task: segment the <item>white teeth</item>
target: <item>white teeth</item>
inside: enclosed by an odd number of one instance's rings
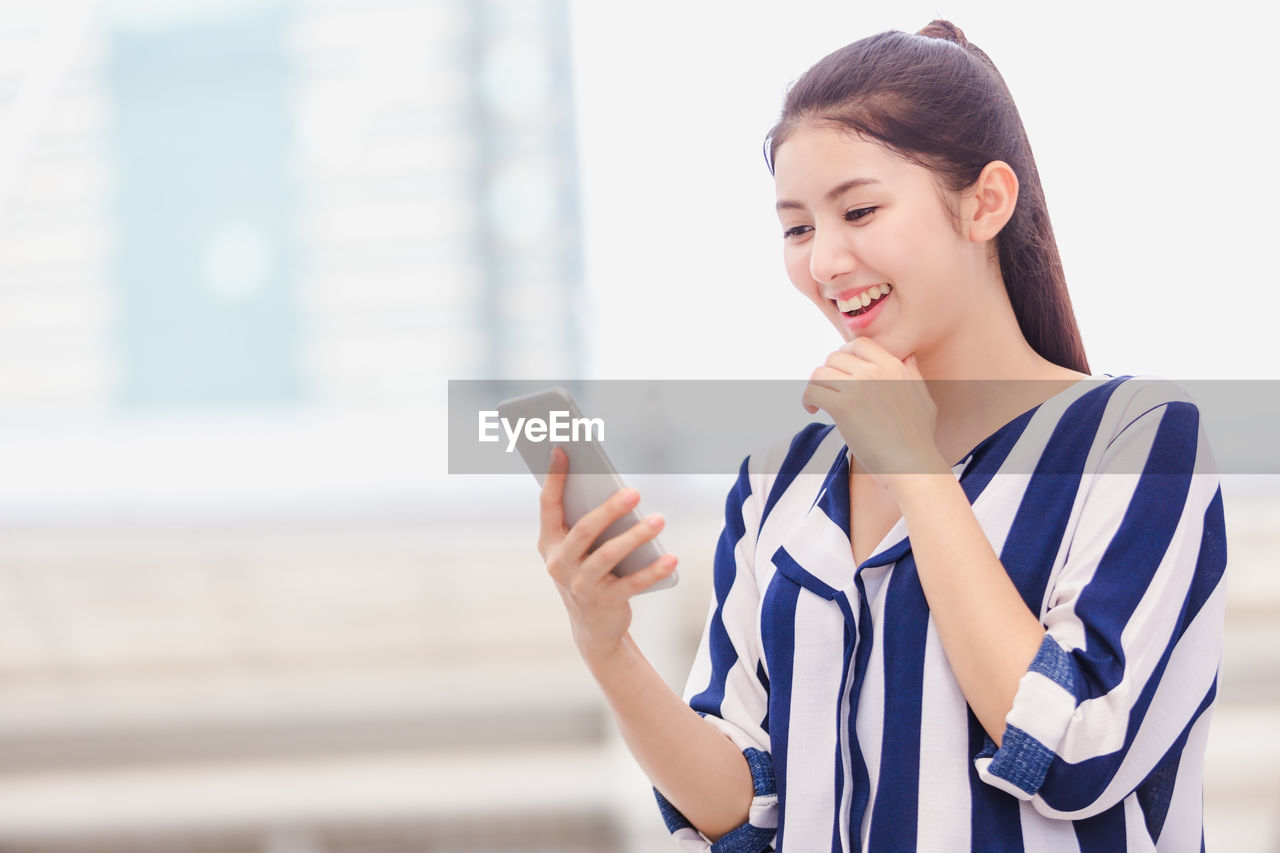
[[[882,284],[870,288],[851,300],[836,299],[838,310],[845,312],[868,306],[874,299],[887,294],[892,290],[892,285]]]

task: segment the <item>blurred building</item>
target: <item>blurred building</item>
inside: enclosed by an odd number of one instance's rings
[[[565,375],[580,355],[581,335],[575,313],[563,309],[580,290],[580,244],[567,20],[565,3],[432,0],[253,2],[14,2],[0,11],[0,339],[6,367],[0,386],[0,414],[119,412],[147,408],[301,405],[318,407],[421,400],[441,378]]]
[[[0,850],[602,850],[618,848],[617,799],[601,782],[618,760],[543,578],[523,571],[534,553],[523,540],[519,560],[472,553],[488,537],[434,478],[446,378],[566,375],[582,358],[576,300],[582,277],[566,3],[433,0],[254,2],[14,2],[0,9],[0,453],[6,473],[0,494],[0,640],[0,784],[14,795],[0,817]]]

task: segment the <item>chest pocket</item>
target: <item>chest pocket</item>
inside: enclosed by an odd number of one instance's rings
[[[856,601],[851,601],[847,591],[837,589],[809,572],[792,557],[784,546],[779,546],[770,560],[778,571],[774,581],[776,583],[779,576],[820,598],[832,603],[839,611],[851,630],[856,633],[858,625],[858,610]]]

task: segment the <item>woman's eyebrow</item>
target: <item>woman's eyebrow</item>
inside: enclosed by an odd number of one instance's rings
[[[876,179],[863,177],[851,179],[840,184],[829,191],[824,198],[828,201],[832,201],[845,192],[858,186],[881,183]],[[795,201],[781,200],[776,203],[776,210],[791,209],[803,209],[804,205]]]

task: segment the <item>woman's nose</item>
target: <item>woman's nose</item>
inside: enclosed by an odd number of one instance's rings
[[[816,229],[811,240],[810,273],[815,282],[830,283],[852,270],[856,263],[851,250],[839,234],[823,233]]]

